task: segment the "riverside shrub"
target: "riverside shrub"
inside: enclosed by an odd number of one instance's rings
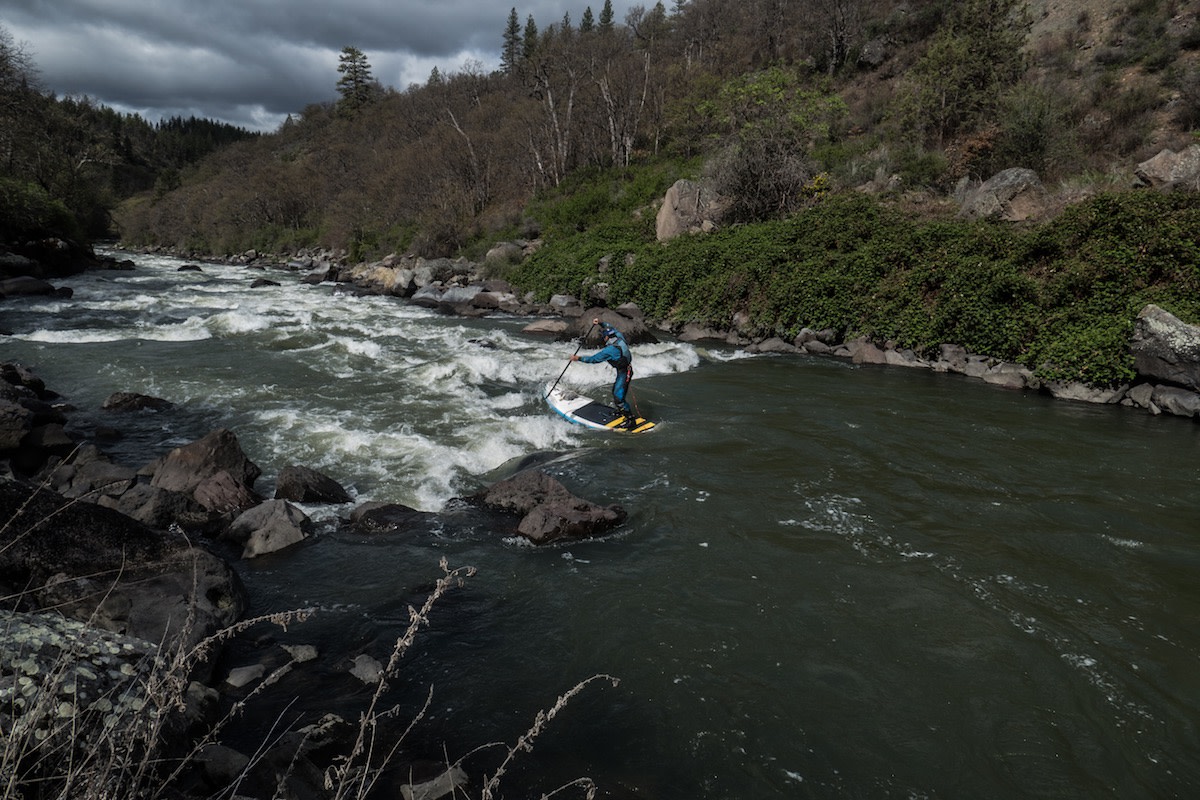
[[[1046,379],[1082,381],[1097,386],[1116,385],[1134,376],[1127,346],[1137,312],[1151,301],[1192,323],[1200,320],[1200,196],[1132,191],[1100,195],[1070,208],[1053,221],[1030,227],[985,221],[909,219],[877,199],[858,193],[837,194],[785,220],[730,227],[712,234],[655,242],[652,227],[629,217],[561,238],[549,237],[541,252],[515,272],[514,281],[543,294],[578,291],[593,279],[609,282],[611,305],[633,300],[651,317],[728,329],[736,313],[748,314],[756,334],[792,337],[802,328],[833,329],[846,337],[864,335],[931,355],[939,343],[959,343],[971,352],[1022,363]],[[597,264],[608,255],[610,269],[598,276]]]

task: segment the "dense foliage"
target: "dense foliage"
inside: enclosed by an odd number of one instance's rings
[[[594,282],[608,283],[610,304],[634,301],[649,315],[678,322],[698,322],[722,329],[740,326],[748,335],[794,337],[802,328],[833,329],[843,337],[866,336],[934,356],[940,343],[959,343],[970,351],[1024,364],[1047,380],[1077,380],[1097,385],[1116,385],[1133,377],[1128,345],[1136,313],[1147,303],[1155,303],[1194,323],[1200,320],[1200,197],[1144,191],[1101,195],[1073,207],[1051,222],[1029,228],[984,221],[946,220],[917,221],[860,192],[835,195],[787,219],[657,243],[643,215],[614,216],[585,231],[554,236],[535,256],[515,269],[510,278],[544,296],[562,291],[586,296]]]

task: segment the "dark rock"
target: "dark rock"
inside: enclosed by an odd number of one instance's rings
[[[284,468],[280,473],[277,479],[275,498],[305,503],[328,503],[337,504],[353,502],[353,498],[337,481],[311,468],[291,465]]]
[[[0,399],[0,451],[6,451],[15,449],[20,446],[26,435],[33,429],[33,414],[21,404],[7,400]]]
[[[237,485],[249,490],[262,472],[243,452],[235,434],[230,430],[221,428],[190,444],[175,448],[149,468],[153,475],[151,482],[153,486],[192,495],[200,484],[219,473],[225,473]]]
[[[103,628],[157,642],[180,639],[193,644],[238,620],[245,609],[245,594],[235,574],[222,560],[180,536],[152,529],[110,508],[71,500],[28,482],[0,479],[0,516],[9,521],[0,533],[0,594],[16,598],[24,611],[52,607],[62,614]]]
[[[251,284],[251,288],[272,287],[277,287],[281,285],[280,283],[266,278],[261,278],[254,280]]]
[[[621,507],[614,505],[603,507],[574,496],[556,479],[538,469],[519,473],[498,483],[476,495],[473,499],[489,508],[511,512],[520,518],[515,531],[536,544],[593,537],[602,534],[623,523],[627,515]]]
[[[116,496],[102,496],[98,501],[100,505],[112,508],[154,529],[165,530],[176,524],[184,531],[211,534],[216,530],[220,517],[207,509],[189,495],[152,486],[146,483],[136,483]]]
[[[83,445],[68,462],[60,464],[49,475],[48,486],[66,498],[85,499],[96,503],[101,497],[119,497],[132,488],[136,480],[136,471],[129,467],[115,464],[91,445]]]
[[[342,532],[373,535],[402,533],[419,528],[424,529],[430,521],[436,519],[436,515],[415,509],[402,504],[393,503],[371,502],[357,507],[351,514],[350,523],[342,527]]]
[[[244,483],[227,470],[222,470],[203,479],[191,492],[193,498],[207,510],[221,513],[242,511],[255,506],[262,502],[262,498]]]
[[[11,362],[0,365],[0,377],[9,384],[26,388],[39,397],[43,397],[46,392],[44,381],[25,366],[18,363]]]
[[[101,406],[104,410],[124,412],[146,410],[160,411],[173,408],[174,404],[164,399],[131,392],[118,392],[108,396]]]
[[[6,297],[27,296],[47,296],[55,293],[55,287],[46,281],[29,276],[18,276],[0,280],[0,294]]]

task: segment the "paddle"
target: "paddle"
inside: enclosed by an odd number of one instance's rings
[[[579,344],[569,360],[563,370],[547,392],[547,397],[552,393],[573,361],[573,357],[578,354],[584,343],[595,327],[596,323],[594,321],[592,325],[588,330],[579,340]]]

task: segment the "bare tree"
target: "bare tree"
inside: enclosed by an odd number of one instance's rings
[[[819,17],[819,25],[824,31],[826,42],[827,71],[831,76],[846,63],[857,39],[861,36],[863,27],[862,16],[862,8],[863,0],[812,0],[815,12]]]

